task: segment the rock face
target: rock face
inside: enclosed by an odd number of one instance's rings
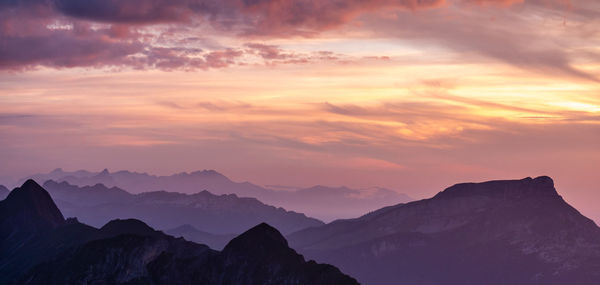
[[[355,280],[329,265],[317,264],[313,261],[306,262],[303,257],[288,247],[285,238],[274,228],[266,224],[260,224],[234,239],[220,252],[203,245],[166,235],[135,219],[115,220],[98,229],[80,223],[74,219],[65,220],[47,192],[33,181],[27,181],[24,185],[12,191],[8,198],[0,203],[0,223],[3,235],[0,240],[0,284],[233,284],[358,284]]]
[[[136,218],[144,221],[151,226],[162,230],[175,228],[185,224],[189,224],[201,231],[220,236],[231,234],[238,234],[259,223],[266,222],[279,228],[286,234],[313,226],[323,225],[321,221],[308,217],[303,214],[289,211],[282,208],[266,205],[254,198],[241,198],[234,194],[224,195],[215,195],[207,191],[202,191],[195,194],[188,194],[160,191],[137,194],[131,194],[117,187],[109,188],[101,184],[80,187],[63,182],[59,183],[49,180],[44,185],[65,215],[78,217],[82,222],[98,227],[113,219],[124,218]],[[230,240],[224,237],[223,244]]]
[[[305,255],[318,261],[330,263],[351,274],[364,284],[600,284],[600,229],[590,220],[566,203],[556,191],[551,178],[547,177],[512,180],[457,184],[428,199],[381,209],[357,219],[338,221],[320,227],[303,230],[288,236],[291,245]]]

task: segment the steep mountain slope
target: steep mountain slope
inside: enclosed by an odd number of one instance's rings
[[[0,202],[0,239],[11,238],[17,234],[33,234],[42,231],[52,229],[65,223],[64,217],[53,202],[49,194],[35,182],[32,180],[27,180],[21,187],[17,188],[8,195],[6,199]]]
[[[290,189],[286,191],[269,189],[247,182],[235,182],[220,173],[213,170],[205,170],[188,173],[184,172],[168,176],[159,176],[127,171],[110,172],[106,169],[97,173],[82,170],[73,172],[66,172],[61,169],[57,169],[47,174],[38,174],[32,175],[39,181],[53,180],[59,182],[65,181],[72,185],[85,186],[93,186],[97,184],[102,184],[110,188],[117,187],[135,193],[154,191],[166,191],[184,193],[197,193],[203,190],[216,194],[235,194],[241,197],[252,197],[270,205],[274,205],[329,221],[341,218],[352,218],[385,206],[411,201],[411,198],[403,194],[387,189],[376,187],[365,189],[353,189],[345,187],[336,187],[318,186],[302,189]]]
[[[21,274],[36,264],[48,259],[62,251],[68,248],[89,240],[97,236],[95,229],[72,220],[65,220],[47,192],[33,180],[28,180],[20,187],[13,190],[6,199],[0,202],[0,261],[0,284],[11,284]]]
[[[260,224],[232,240],[221,253],[205,246],[169,236],[153,229],[140,221],[132,219],[111,221],[100,229],[90,227],[71,219],[65,220],[47,192],[34,181],[27,181],[23,186],[13,190],[7,199],[0,202],[0,222],[3,234],[0,240],[0,284],[7,284],[359,284],[354,280],[331,265],[317,264],[312,261],[306,262],[303,257],[287,246],[287,242],[277,230],[266,224]],[[29,223],[21,224],[25,216]]]
[[[2,185],[0,185],[0,200],[1,200],[5,199],[8,195],[10,191],[4,186]]]
[[[241,198],[233,194],[217,196],[205,191],[194,194],[185,194],[161,191],[143,193],[134,195],[116,187],[108,188],[101,184],[81,187],[71,185],[65,182],[57,183],[53,181],[47,181],[44,186],[56,201],[61,210],[68,216],[75,216],[83,222],[95,226],[100,226],[113,219],[124,218],[135,218],[143,220],[153,227],[160,229],[169,229],[177,227],[183,224],[189,224],[202,231],[217,234],[238,234],[251,227],[262,222],[266,222],[280,228],[284,233],[288,233],[313,226],[323,225],[321,221],[307,217],[303,214],[288,211],[264,204],[253,198]]]
[[[589,219],[567,204],[556,191],[549,176],[530,179],[457,184],[429,199],[388,207],[356,219],[339,221],[320,227],[303,230],[288,236],[291,245],[310,258],[333,264],[356,277],[364,284],[600,284],[600,229]]]

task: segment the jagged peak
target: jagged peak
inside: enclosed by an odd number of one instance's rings
[[[520,180],[498,180],[476,183],[462,183],[454,185],[437,194],[434,199],[452,198],[478,195],[479,196],[486,196],[498,198],[517,198],[537,196],[554,196],[559,197],[554,185],[552,178],[545,176],[540,176],[535,178],[528,177]]]
[[[10,216],[23,216],[33,220],[32,222],[40,223],[55,227],[65,223],[65,219],[47,191],[32,179],[28,179],[21,187],[17,187],[12,191],[10,193],[4,201],[6,211],[5,215]]]
[[[106,168],[104,168],[101,172],[96,175],[99,176],[106,176],[110,175],[110,173],[108,169]]]

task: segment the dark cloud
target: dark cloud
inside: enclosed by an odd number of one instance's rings
[[[447,4],[444,0],[175,0],[0,0],[0,69],[22,69],[41,65],[52,67],[74,67],[131,66],[135,68],[188,69],[222,68],[233,65],[244,52],[250,52],[262,58],[267,64],[302,63],[326,60],[339,60],[338,55],[325,53],[299,54],[284,51],[277,46],[255,43],[238,48],[222,47],[201,52],[189,47],[188,39],[199,38],[195,35],[164,45],[151,40],[157,31],[142,33],[138,31],[156,24],[168,23],[174,26],[200,27],[205,24],[220,33],[235,37],[258,37],[265,38],[299,36],[314,36],[326,30],[339,27],[367,14],[385,10],[406,12],[382,28],[377,25],[364,27],[382,33],[386,36],[394,35],[404,38],[418,37],[432,39],[458,51],[473,51],[481,55],[502,60],[513,65],[542,72],[561,73],[575,77],[598,80],[589,74],[574,67],[564,50],[537,34],[506,27],[499,27],[482,20],[490,15],[472,16],[482,11]],[[465,3],[502,6],[529,2],[514,0],[456,0],[447,3]],[[459,17],[448,18],[444,12],[419,14],[410,11],[443,6]],[[531,0],[534,6],[549,1]],[[369,58],[387,60],[387,57],[374,56]],[[158,31],[160,37],[169,32]],[[552,0],[548,3],[564,2],[560,0]],[[532,40],[543,45],[531,45]],[[518,22],[519,16],[511,16]],[[586,14],[577,10],[578,15]]]
[[[0,68],[7,69],[18,69],[32,66],[41,65],[59,68],[64,67],[93,66],[91,67],[108,66],[119,66],[124,64],[127,56],[140,52],[144,48],[141,44],[136,42],[130,43],[116,42],[112,42],[105,39],[100,35],[93,35],[85,37],[72,36],[71,32],[54,32],[51,34],[36,36],[5,36],[0,39]]]
[[[173,22],[182,22],[188,20],[191,15],[197,10],[197,12],[204,12],[202,8],[208,5],[210,1],[167,0],[64,0],[54,0],[53,4],[57,11],[65,15],[78,18],[103,22],[140,23]]]

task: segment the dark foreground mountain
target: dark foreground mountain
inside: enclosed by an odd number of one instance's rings
[[[47,192],[31,179],[21,187],[17,188],[4,200],[0,202],[0,250],[0,284],[294,284],[358,284],[355,280],[329,265],[307,261],[289,247],[286,240],[275,228],[263,223],[234,238],[220,253],[205,246],[169,236],[155,230],[138,220],[115,220],[98,229],[80,223],[73,219],[65,220]]]
[[[289,211],[264,204],[254,198],[241,198],[234,194],[222,195],[214,195],[205,190],[195,194],[186,194],[160,191],[135,194],[131,194],[117,187],[108,188],[101,184],[90,186],[79,187],[63,182],[46,181],[44,185],[63,213],[67,216],[77,217],[81,222],[98,227],[113,219],[124,218],[135,218],[145,221],[151,226],[162,230],[175,228],[185,224],[189,224],[201,231],[214,234],[213,238],[220,238],[223,244],[230,240],[226,235],[231,234],[238,234],[253,226],[263,222],[273,225],[279,229],[285,234],[313,226],[323,225],[321,221],[307,217],[303,214]],[[196,239],[193,241],[204,242],[214,244],[211,239],[203,240]]]
[[[556,191],[550,177],[515,180],[457,184],[429,199],[388,207],[356,219],[339,221],[323,226],[304,230],[288,236],[291,245],[305,255],[318,261],[332,263],[365,284],[600,284],[600,229],[590,220],[566,203]]]
[[[286,209],[304,213],[310,216],[329,221],[340,218],[353,218],[385,206],[412,201],[410,197],[385,188],[375,187],[367,189],[353,189],[345,187],[338,187],[316,186],[304,189],[294,188],[283,190],[275,190],[266,188],[247,182],[235,182],[217,171],[211,170],[196,171],[190,173],[184,172],[167,176],[159,176],[128,171],[109,172],[106,168],[100,172],[91,172],[83,170],[68,172],[59,169],[45,174],[37,174],[29,176],[37,181],[53,180],[59,182],[65,181],[72,185],[87,186],[102,184],[110,188],[117,187],[135,193],[158,191],[166,191],[184,193],[195,193],[205,190],[218,195],[227,194],[235,194],[241,197],[254,197],[267,204],[282,207]]]

